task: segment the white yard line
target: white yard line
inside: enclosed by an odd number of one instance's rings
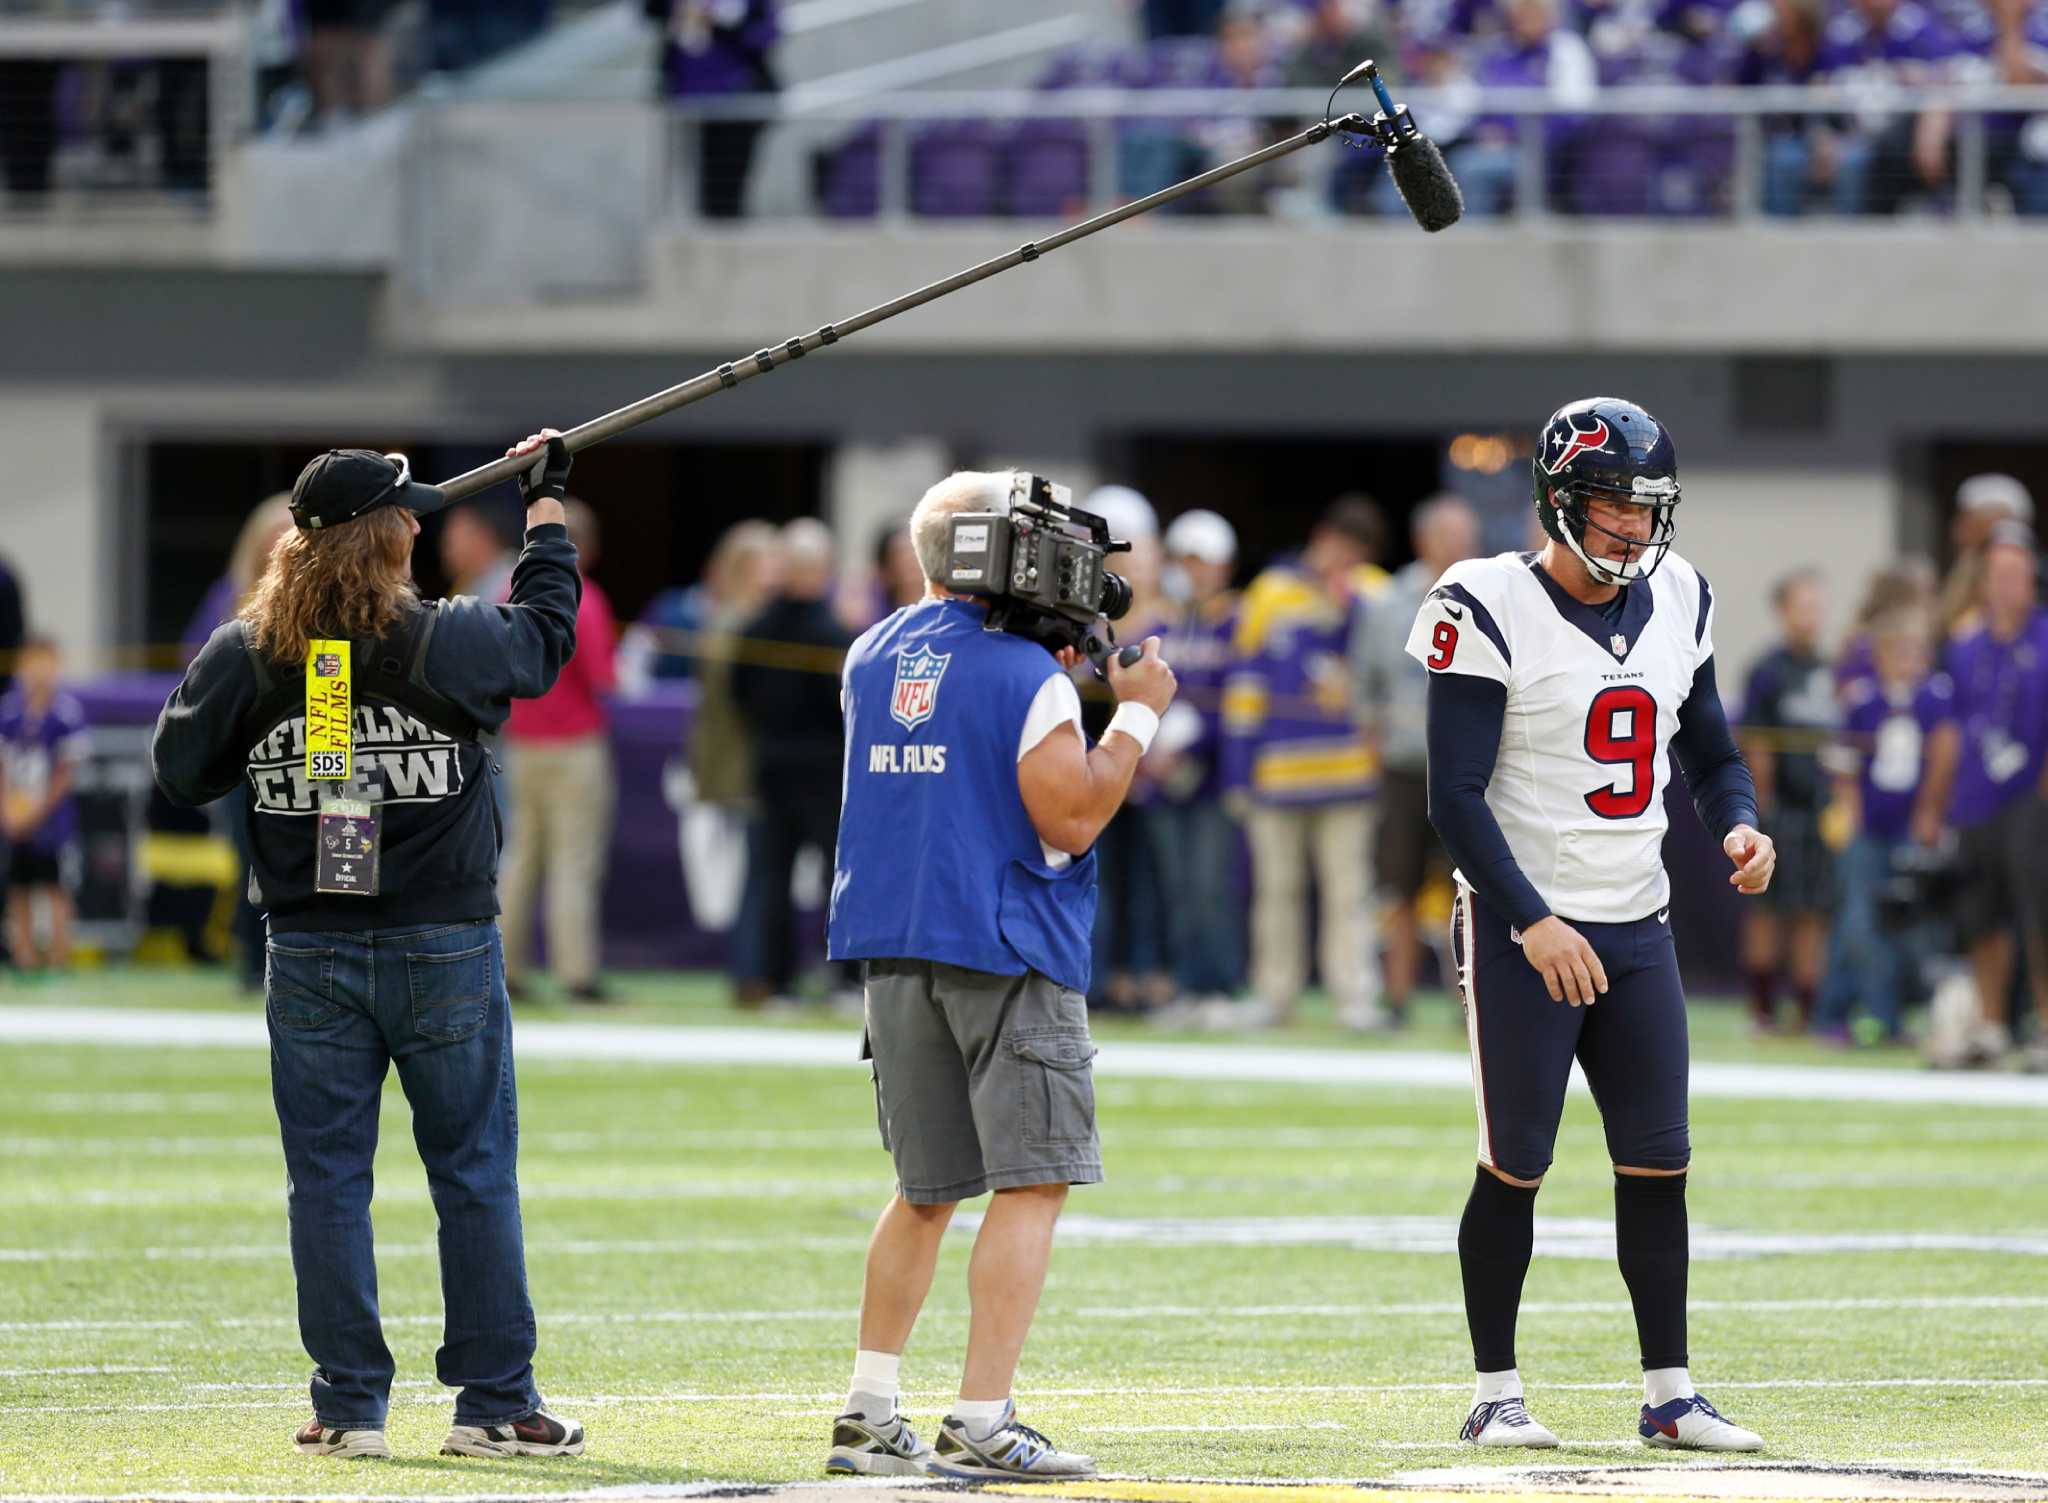
[[[1468,1394],[1471,1381],[1336,1384],[1260,1384],[1139,1387],[1134,1386],[1032,1389],[1032,1403],[1050,1405],[1069,1399],[1223,1398],[1268,1395],[1309,1395],[1332,1396],[1419,1393]],[[1836,1391],[2025,1388],[2048,1388],[2048,1378],[1978,1377],[1892,1377],[1857,1379],[1787,1378],[1715,1382],[1716,1391]],[[813,1393],[774,1392],[722,1393],[687,1391],[628,1394],[550,1395],[550,1402],[563,1410],[648,1407],[669,1405],[809,1403],[829,1406],[843,1401],[843,1390]],[[303,1390],[295,1390],[291,1397],[151,1403],[106,1402],[44,1405],[0,1405],[0,1414],[107,1413],[111,1414],[263,1410],[304,1406]],[[1544,1383],[1542,1391],[1639,1393],[1638,1381]],[[446,1391],[398,1394],[393,1402],[439,1405],[453,1401]],[[948,1390],[906,1395],[906,1407],[930,1407],[948,1402]]]
[[[1064,1246],[1131,1244],[1147,1246],[1338,1247],[1379,1253],[1448,1254],[1457,1251],[1457,1222],[1454,1218],[1425,1216],[1298,1216],[1219,1218],[1112,1217],[1077,1214],[1063,1217],[1059,1235]],[[1691,1252],[1695,1262],[1770,1256],[1947,1251],[2048,1258],[2048,1230],[2028,1229],[1990,1234],[1882,1231],[1768,1232],[1726,1229],[1696,1224],[1691,1229]],[[868,1238],[852,1234],[529,1241],[525,1248],[532,1257],[657,1257],[705,1252],[847,1251],[865,1248]],[[67,1262],[242,1262],[274,1260],[282,1253],[277,1243],[217,1244],[0,1248],[0,1264]],[[1607,1261],[1615,1256],[1612,1222],[1593,1218],[1536,1218],[1536,1252],[1547,1257]],[[436,1242],[380,1242],[380,1259],[419,1259],[439,1256]],[[979,1228],[980,1212],[958,1214],[948,1232],[957,1243]]]
[[[1101,1075],[1195,1080],[1468,1090],[1471,1082],[1465,1054],[1250,1044],[1233,1046],[1112,1040],[1104,1044],[1096,1066]],[[522,1057],[688,1065],[760,1065],[841,1069],[851,1074],[859,1068],[855,1032],[534,1021],[517,1025]],[[2048,1108],[2048,1078],[1978,1073],[1963,1075],[1847,1067],[1695,1062],[1691,1072],[1695,1096]],[[146,1047],[180,1046],[263,1047],[267,1041],[262,1016],[243,1013],[26,1005],[0,1008],[0,1042]]]
[[[1788,1313],[2021,1311],[2048,1309],[2048,1295],[1961,1295],[1740,1300],[1692,1299],[1688,1307],[1693,1313],[1772,1314]],[[717,1309],[542,1312],[538,1318],[542,1326],[623,1326],[842,1323],[857,1319],[856,1307],[838,1309]],[[1233,1320],[1464,1318],[1464,1305],[1454,1301],[1374,1303],[1303,1303],[1232,1307]],[[121,1319],[0,1322],[0,1333],[57,1334],[104,1332],[294,1328],[295,1316],[282,1314],[269,1316],[137,1320]],[[1172,1305],[1062,1308],[1049,1302],[1045,1314],[1050,1320],[1214,1320],[1215,1307]],[[1523,1317],[1630,1315],[1632,1308],[1626,1300],[1602,1301],[1531,1301],[1519,1307]],[[385,1328],[439,1328],[444,1320],[439,1314],[385,1316]],[[964,1319],[964,1312],[930,1311],[925,1320]],[[114,1371],[110,1368],[81,1368],[79,1372]]]
[[[1142,1246],[1337,1247],[1378,1253],[1447,1254],[1456,1252],[1457,1224],[1453,1218],[1420,1216],[1359,1217],[1173,1218],[1109,1217],[1080,1214],[1063,1217],[1060,1233],[1065,1246],[1137,1244]],[[1770,1232],[1725,1229],[1696,1224],[1690,1230],[1694,1261],[1849,1253],[1957,1252],[2048,1258],[2048,1230],[2028,1229],[1986,1234],[1882,1231]],[[657,1257],[708,1252],[839,1252],[866,1248],[867,1238],[849,1234],[776,1236],[528,1241],[526,1249],[534,1257]],[[216,1244],[0,1248],[0,1264],[87,1262],[245,1262],[273,1260],[282,1254],[278,1244]],[[1535,1251],[1547,1257],[1608,1262],[1615,1256],[1613,1225],[1599,1219],[1537,1218]],[[438,1258],[436,1242],[380,1242],[381,1259]],[[948,1231],[957,1244],[978,1229],[981,1213],[961,1213]]]

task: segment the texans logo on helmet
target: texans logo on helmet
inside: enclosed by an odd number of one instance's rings
[[[1568,420],[1568,432],[1553,433],[1550,441],[1555,445],[1562,445],[1562,451],[1547,466],[1548,471],[1554,474],[1567,468],[1580,453],[1601,450],[1610,442],[1611,434],[1605,420],[1596,418],[1594,430],[1580,431]]]
[[[938,654],[927,648],[920,647],[898,655],[890,715],[907,730],[913,730],[933,714],[940,682],[952,654]]]

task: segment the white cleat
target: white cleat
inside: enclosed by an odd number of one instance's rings
[[[1645,1446],[1720,1452],[1754,1452],[1764,1448],[1761,1437],[1726,1420],[1712,1405],[1701,1396],[1695,1395],[1654,1407],[1643,1405],[1638,1432]]]
[[[1554,1448],[1559,1444],[1557,1437],[1530,1416],[1520,1395],[1475,1404],[1460,1433],[1461,1441],[1491,1447]]]

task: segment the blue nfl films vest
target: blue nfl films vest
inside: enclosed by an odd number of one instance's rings
[[[1092,850],[1060,871],[1049,867],[1017,786],[1017,750],[1030,705],[1055,665],[1045,647],[986,627],[981,606],[949,600],[923,602],[896,611],[853,644],[845,667],[846,751],[843,804],[829,917],[829,950],[833,960],[924,959],[1007,976],[1034,970],[1077,992],[1088,989],[1096,902],[1096,856]]]

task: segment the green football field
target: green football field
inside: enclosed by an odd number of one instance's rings
[[[0,1495],[497,1495],[714,1480],[783,1481],[817,1477],[851,1357],[862,1248],[891,1180],[847,1022],[809,1018],[756,1026],[753,1063],[578,1058],[548,1048],[559,1007],[536,1010],[520,1066],[526,1230],[545,1392],[591,1433],[585,1458],[508,1464],[437,1457],[451,1399],[432,1379],[439,1312],[433,1217],[395,1083],[389,1092],[376,1207],[384,1309],[399,1367],[388,1464],[299,1458],[288,1436],[308,1412],[284,1232],[283,1173],[260,1043],[24,1042],[6,1032],[9,1015],[70,1005],[234,1008],[209,977],[112,973],[0,992]],[[1098,1096],[1110,1183],[1077,1192],[1017,1392],[1027,1419],[1120,1476],[1229,1479],[1386,1478],[1451,1465],[1527,1463],[1457,1447],[1470,1368],[1451,1236],[1473,1171],[1470,1090],[1437,1081],[1359,1085],[1233,1078],[1233,1066],[1268,1041],[1188,1040],[1153,1072],[1114,1066],[1131,1028],[1107,1028]],[[1691,1345],[1695,1378],[1726,1414],[1765,1434],[1769,1459],[2048,1471],[2048,1105],[1886,1100],[1696,1098]],[[1606,1235],[1612,1185],[1590,1101],[1577,1094],[1544,1195],[1518,1350],[1535,1413],[1567,1442],[1544,1460],[1596,1465],[1639,1460],[1634,1329]],[[949,1238],[937,1287],[904,1366],[909,1408],[928,1427],[944,1409],[965,1340],[966,1225]],[[1793,1085],[1878,1061],[1740,1036],[1732,1008],[1695,1009],[1701,1061],[1775,1066]],[[630,978],[619,1023],[732,1024],[707,984]],[[1309,1020],[1285,1043],[1336,1051],[1412,1051],[1419,1068],[1462,1046],[1440,1001],[1394,1044],[1359,1045]],[[776,1041],[830,1027],[848,1034],[845,1066],[774,1063]]]

